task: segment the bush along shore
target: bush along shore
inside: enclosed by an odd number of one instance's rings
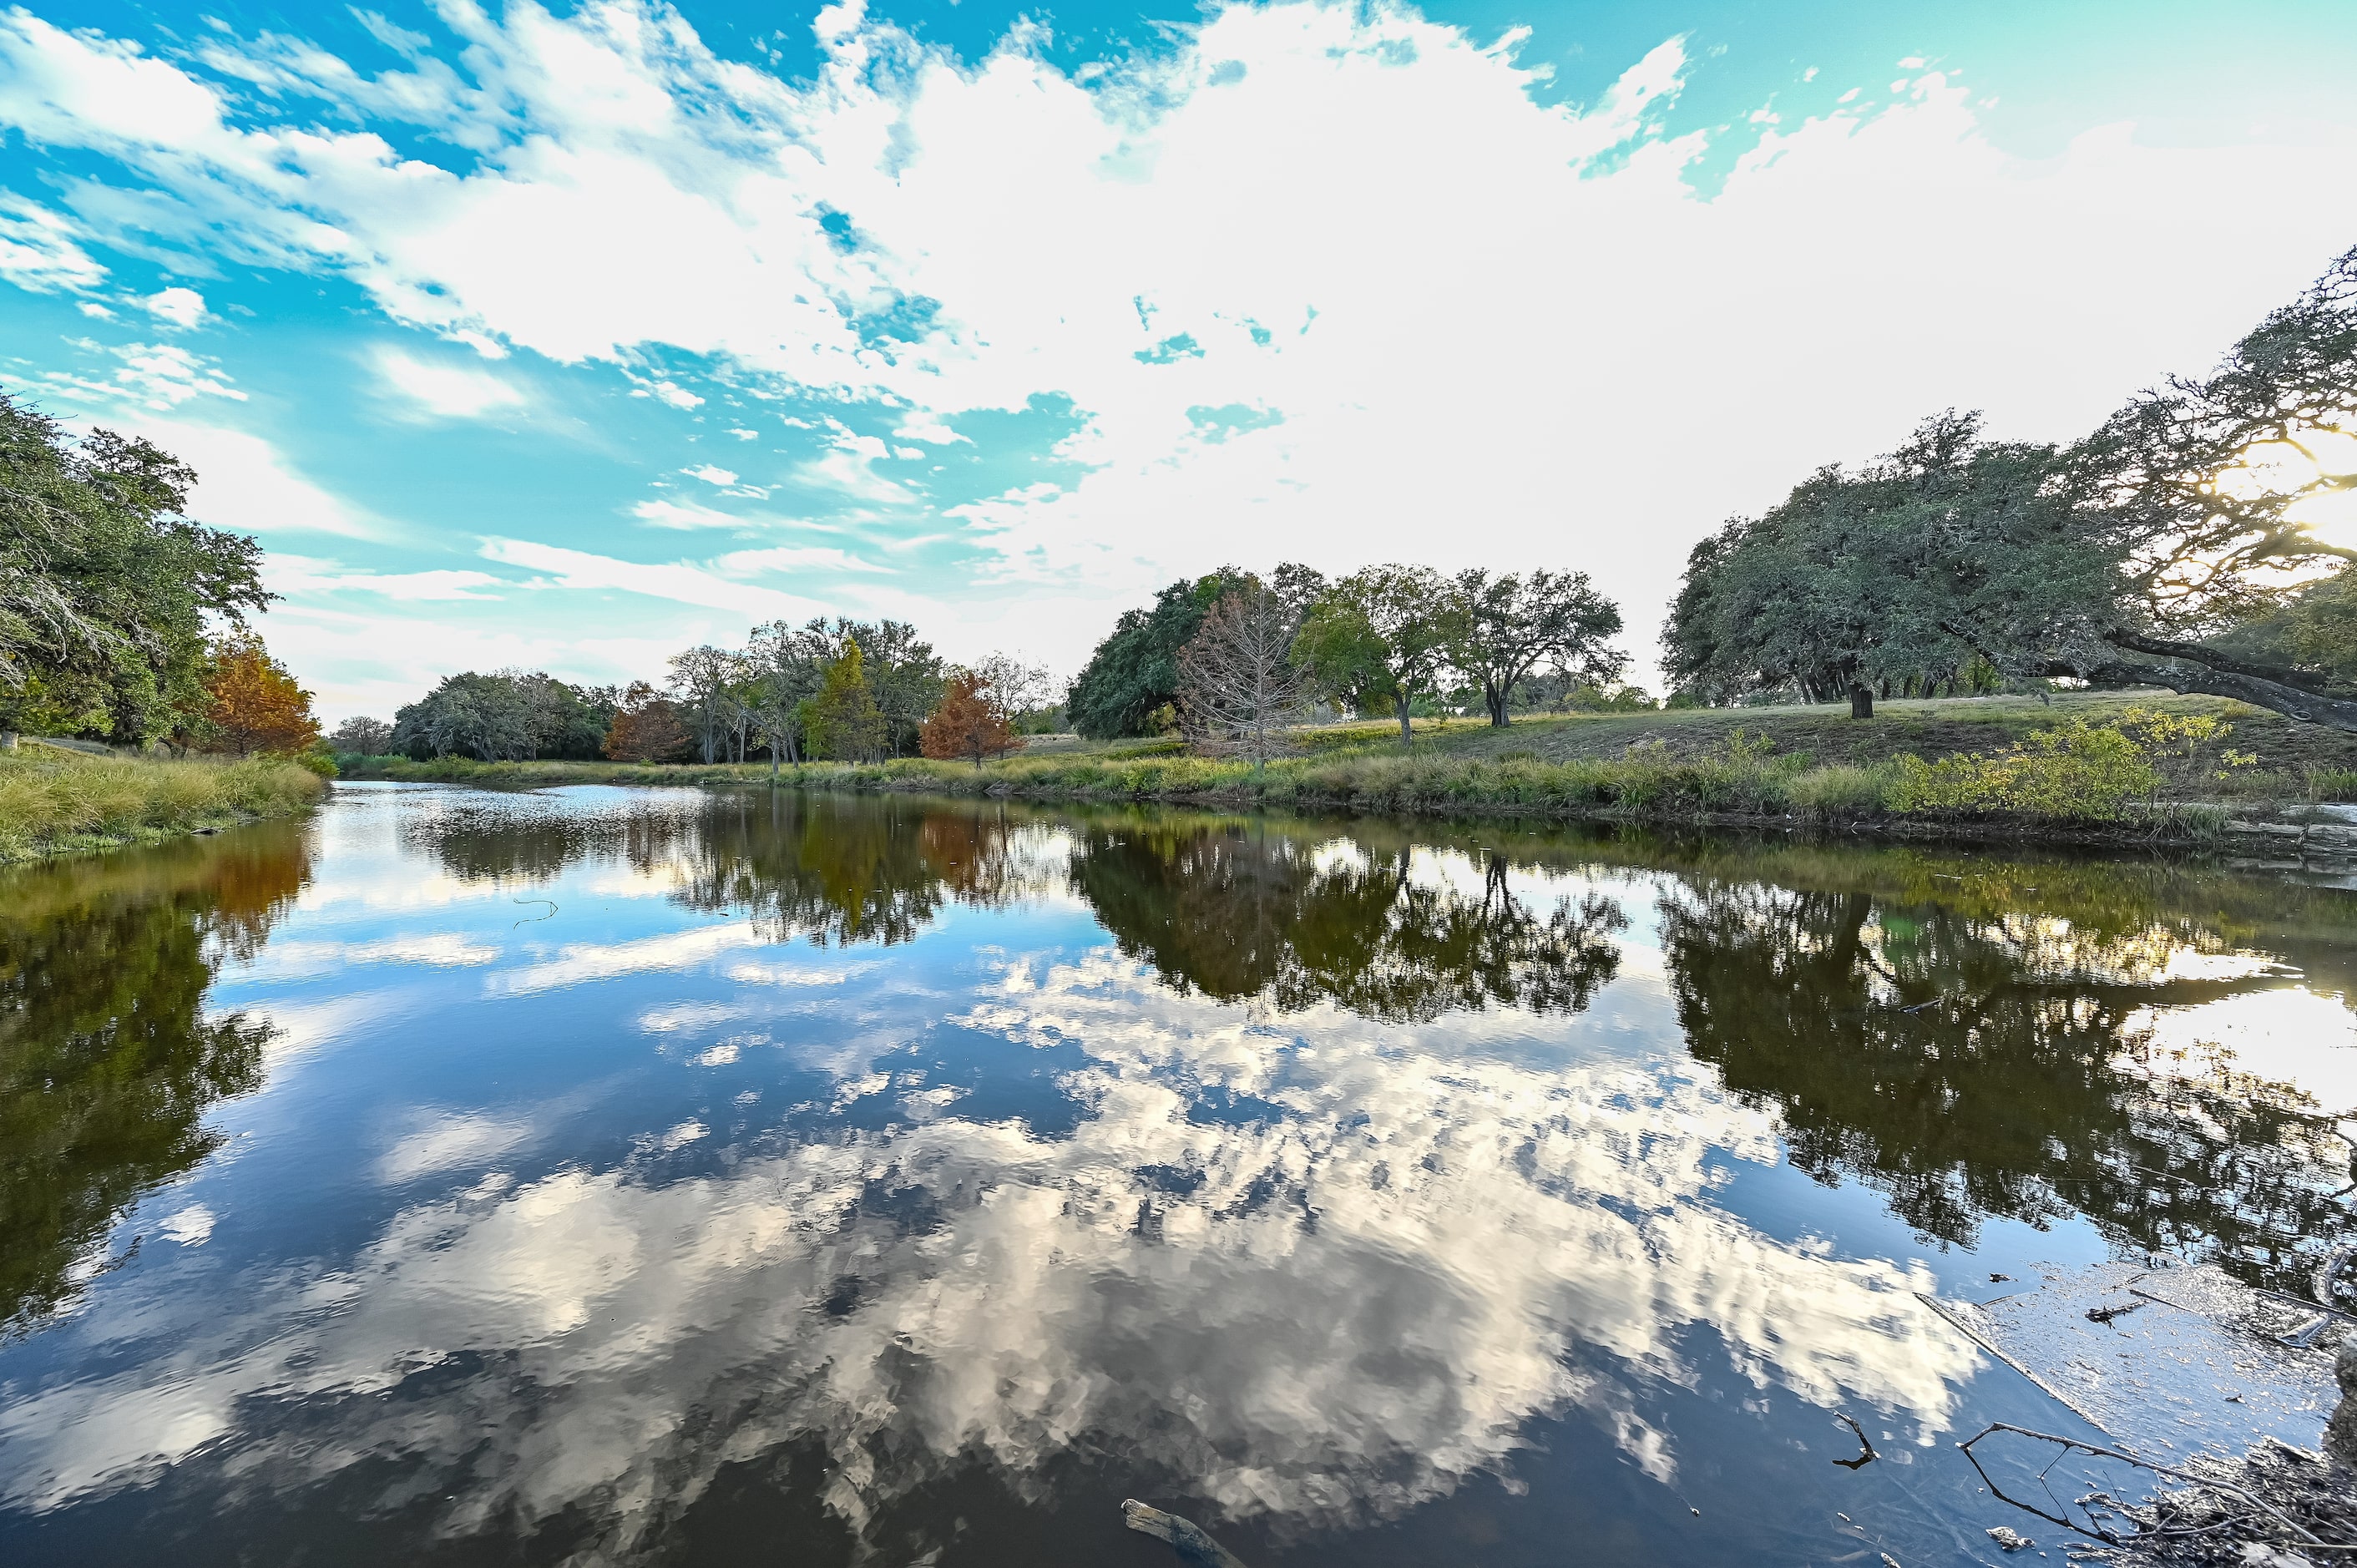
[[[28,737],[12,750],[0,751],[0,864],[165,839],[268,817],[297,815],[315,807],[328,785],[315,769],[285,758],[174,760],[92,755],[42,745]]]
[[[1175,745],[1019,754],[981,766],[919,758],[807,764],[778,775],[787,788],[851,791],[898,790],[1043,800],[1135,800],[1415,815],[1508,814],[1666,824],[1756,825],[1889,836],[2040,839],[2083,843],[2206,844],[2257,842],[2338,853],[2342,828],[2303,821],[2312,800],[2344,799],[2351,777],[2329,768],[2293,781],[2234,748],[2233,725],[2215,710],[2167,700],[2149,705],[2112,702],[2091,713],[2061,711],[2049,725],[2024,728],[1986,750],[1926,758],[1906,752],[1874,762],[1815,763],[1808,753],[1781,749],[1770,725],[1727,731],[1707,751],[1674,750],[1657,736],[1631,742],[1618,756],[1548,758],[1488,749],[1500,732],[1468,725],[1405,752],[1376,739],[1311,736],[1309,752],[1265,764],[1186,755]],[[569,783],[750,785],[768,781],[765,765],[663,766],[343,757],[350,775],[513,787]]]

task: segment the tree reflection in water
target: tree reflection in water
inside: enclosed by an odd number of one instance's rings
[[[199,1120],[215,1101],[256,1089],[271,1026],[238,1014],[208,1018],[202,1005],[216,968],[226,958],[249,958],[308,878],[309,854],[298,825],[273,824],[91,863],[72,861],[14,873],[0,883],[0,1334],[21,1330],[64,1305],[91,1271],[91,1253],[130,1204],[153,1187],[189,1170],[222,1141]]]
[[[2016,862],[1898,849],[1674,845],[1569,831],[1517,834],[1519,864],[1544,870],[1647,874],[1660,903],[1664,963],[1687,1042],[1740,1099],[1777,1112],[1793,1165],[1829,1184],[1846,1174],[1872,1187],[1930,1242],[1970,1247],[1990,1216],[2040,1225],[2082,1213],[2120,1244],[2217,1259],[2247,1279],[2297,1291],[2320,1252],[2357,1233],[2341,1193],[2352,1181],[2352,1148],[2330,1112],[2296,1089],[2242,1073],[2220,1052],[2184,1057],[2155,1043],[2155,1015],[2287,984],[2269,957],[2294,960],[2315,984],[2349,990],[2352,931],[2339,896],[2193,868],[2114,862]],[[839,945],[911,940],[952,900],[993,908],[1058,885],[1080,895],[1121,950],[1178,992],[1295,1013],[1329,1004],[1379,1023],[1427,1023],[1452,1012],[1506,1006],[1556,1016],[1579,1012],[1618,972],[1621,908],[1596,892],[1535,910],[1509,886],[1510,860],[1459,831],[1140,811],[1044,812],[1001,805],[785,794],[588,812],[572,805],[519,823],[504,810],[474,820],[461,804],[414,828],[459,877],[544,874],[572,859],[606,853],[678,883],[674,896],[694,909],[748,911],[768,938]],[[2240,953],[2221,977],[2194,978],[2176,960]],[[1478,874],[1441,875],[1432,855],[1456,851]]]
[[[1950,903],[1696,878],[1663,899],[1664,960],[1691,1050],[1719,1068],[1731,1092],[1778,1113],[1791,1162],[1829,1186],[1845,1174],[1882,1192],[1893,1211],[1931,1242],[1969,1247],[1989,1216],[2044,1225],[2076,1211],[2121,1245],[2217,1261],[2252,1282],[2300,1292],[2319,1255],[2353,1233],[2341,1194],[2352,1179],[2352,1147],[2309,1095],[2239,1072],[2218,1052],[2182,1060],[2155,1043],[2153,1012],[2252,994],[2287,983],[2274,965],[2245,961],[2226,978],[2182,978],[2171,960],[2219,943],[2216,931],[2174,929],[2157,908],[2136,918],[2076,924],[2035,908],[1977,908],[1961,890]]]
[[[1264,998],[1281,1011],[1295,1012],[1329,1003],[1383,1023],[1426,1023],[1449,1012],[1506,1005],[1541,1014],[1577,1014],[1616,974],[1620,951],[1610,938],[1628,923],[1613,899],[1592,894],[1539,915],[1510,889],[1506,859],[1488,854],[1478,895],[1445,879],[1415,876],[1407,846],[1336,854],[1308,835],[1254,824],[1177,820],[1084,832],[1071,851],[1071,879],[1126,956],[1149,964],[1172,986],[1229,1003]]]

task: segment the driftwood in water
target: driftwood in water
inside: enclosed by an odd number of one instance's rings
[[[1216,1542],[1207,1532],[1188,1519],[1160,1510],[1131,1498],[1122,1503],[1126,1527],[1170,1543],[1181,1562],[1192,1568],[1245,1568],[1244,1563]]]

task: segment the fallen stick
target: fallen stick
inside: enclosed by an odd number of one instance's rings
[[[1122,1505],[1127,1528],[1170,1543],[1180,1560],[1193,1568],[1245,1568],[1244,1564],[1191,1520],[1128,1498]]]
[[[2099,1445],[2007,1423],[1992,1423],[1971,1439],[1958,1444],[1996,1498],[2061,1527],[2112,1545],[2126,1544],[2136,1538],[2120,1536],[2100,1527],[2090,1530],[2072,1520],[2045,1511],[2004,1493],[1981,1466],[1973,1445],[1997,1432],[2009,1433],[2096,1456],[2119,1461],[2193,1487],[2224,1494],[2267,1516],[2298,1538],[2297,1545],[2334,1550],[2286,1514],[2244,1488],[2208,1477],[2155,1463],[2124,1450]],[[2187,1533],[2165,1530],[2148,1532],[2159,1536]]]

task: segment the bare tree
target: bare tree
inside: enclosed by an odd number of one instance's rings
[[[1283,747],[1286,728],[1301,715],[1308,676],[1293,660],[1291,649],[1299,627],[1298,616],[1284,598],[1254,581],[1222,596],[1178,655],[1180,723],[1199,748],[1233,751],[1250,757],[1257,769]]]
[[[1046,665],[1027,663],[1018,656],[996,651],[973,666],[972,672],[980,677],[1010,723],[1028,714],[1053,705],[1057,685]]]

